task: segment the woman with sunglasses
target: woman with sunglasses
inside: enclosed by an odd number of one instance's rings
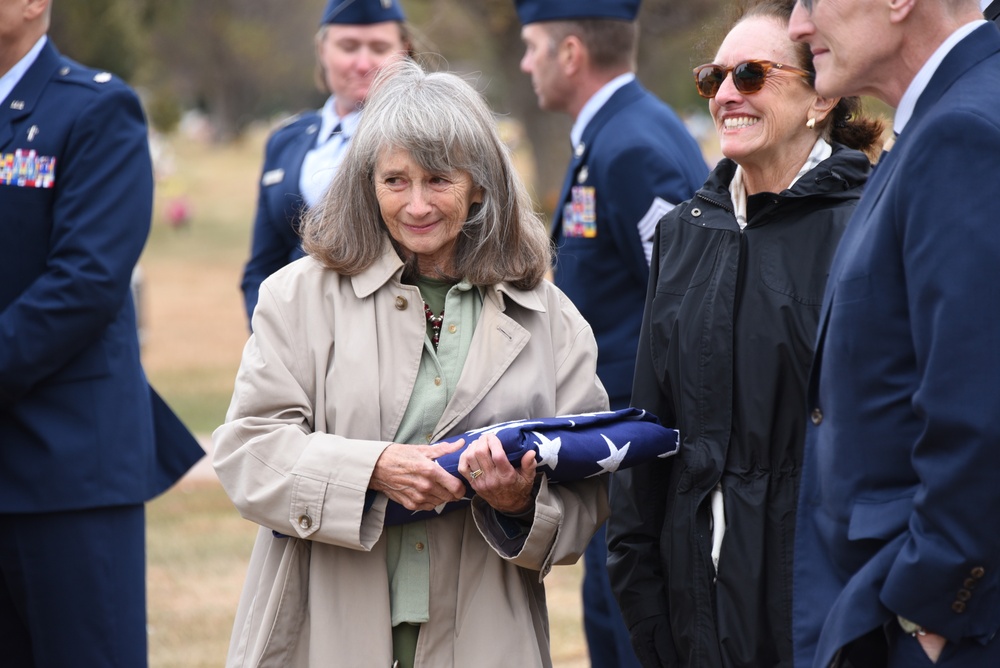
[[[694,69],[698,92],[708,99],[724,157],[695,196],[659,221],[631,401],[682,432],[682,449],[676,457],[614,474],[608,531],[610,576],[637,653],[644,666],[749,667],[791,666],[791,566],[799,474],[806,418],[805,390],[828,267],[870,170],[868,154],[878,152],[883,122],[862,116],[858,99],[825,99],[814,90],[811,53],[786,35],[793,0],[773,0],[741,6],[712,63]]]

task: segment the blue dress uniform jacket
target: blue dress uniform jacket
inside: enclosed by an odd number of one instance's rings
[[[639,224],[657,196],[673,205],[689,199],[704,181],[708,172],[698,145],[673,111],[634,80],[616,91],[587,125],[570,164],[553,223],[552,237],[559,248],[554,280],[580,310],[594,330],[599,349],[598,374],[607,389],[614,409],[628,405],[649,271],[644,242],[651,242],[656,221],[651,221],[644,238],[640,237]],[[576,212],[567,217],[567,207]]]
[[[301,216],[307,206],[300,189],[300,178],[303,161],[309,150],[315,146],[321,120],[319,112],[313,111],[298,116],[271,134],[265,149],[265,159],[260,183],[257,209],[253,227],[251,256],[245,268],[241,285],[249,323],[258,299],[259,286],[264,279],[285,265],[303,256],[299,234]]]
[[[164,490],[204,453],[198,444],[148,385],[140,364],[135,315],[129,289],[130,276],[149,232],[153,182],[145,121],[138,100],[128,87],[107,73],[98,73],[61,56],[48,41],[31,67],[0,107],[0,513],[33,513],[142,503]]]
[[[944,59],[916,104],[915,112],[885,160],[876,168],[834,258],[824,300],[808,399],[810,411],[796,534],[793,629],[797,667],[827,667],[842,646],[883,627],[898,640],[897,650],[915,641],[902,633],[895,615],[914,621],[949,640],[938,665],[971,668],[1000,665],[1000,529],[1000,391],[1000,229],[996,213],[996,170],[1000,147],[1000,31],[987,23],[963,39]]]

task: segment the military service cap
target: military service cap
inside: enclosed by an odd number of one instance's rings
[[[398,0],[329,0],[320,24],[340,24],[363,25],[392,21],[405,22],[405,17]]]
[[[587,19],[613,19],[627,21],[634,21],[639,11],[640,0],[515,0],[516,10],[522,24],[526,25],[532,23],[544,21]]]

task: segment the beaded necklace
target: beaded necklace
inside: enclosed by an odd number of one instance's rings
[[[424,301],[423,303],[425,316],[427,321],[430,325],[432,330],[432,336],[431,338],[434,349],[437,350],[440,337],[440,332],[443,321],[444,310],[437,316],[434,315],[429,305]]]

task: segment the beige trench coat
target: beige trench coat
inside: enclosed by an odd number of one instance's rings
[[[254,333],[246,346],[226,424],[215,431],[214,467],[242,516],[261,525],[238,610],[226,666],[293,668],[299,666],[389,667],[392,663],[389,595],[382,530],[386,498],[380,494],[371,510],[362,510],[375,462],[396,431],[414,385],[425,339],[425,322],[419,290],[400,283],[401,261],[389,251],[372,267],[354,278],[342,277],[307,258],[289,265],[263,283],[253,322]],[[574,563],[607,513],[604,476],[569,484],[540,484],[531,532],[517,554],[504,554],[495,522],[482,501],[427,522],[430,563],[430,621],[423,624],[416,653],[417,667],[550,666],[547,612],[542,579],[554,564]],[[482,312],[460,380],[432,438],[436,439],[500,421],[605,410],[608,399],[596,375],[596,344],[590,328],[567,298],[547,281],[528,292],[503,284],[485,290]],[[275,538],[272,529],[291,537]]]

